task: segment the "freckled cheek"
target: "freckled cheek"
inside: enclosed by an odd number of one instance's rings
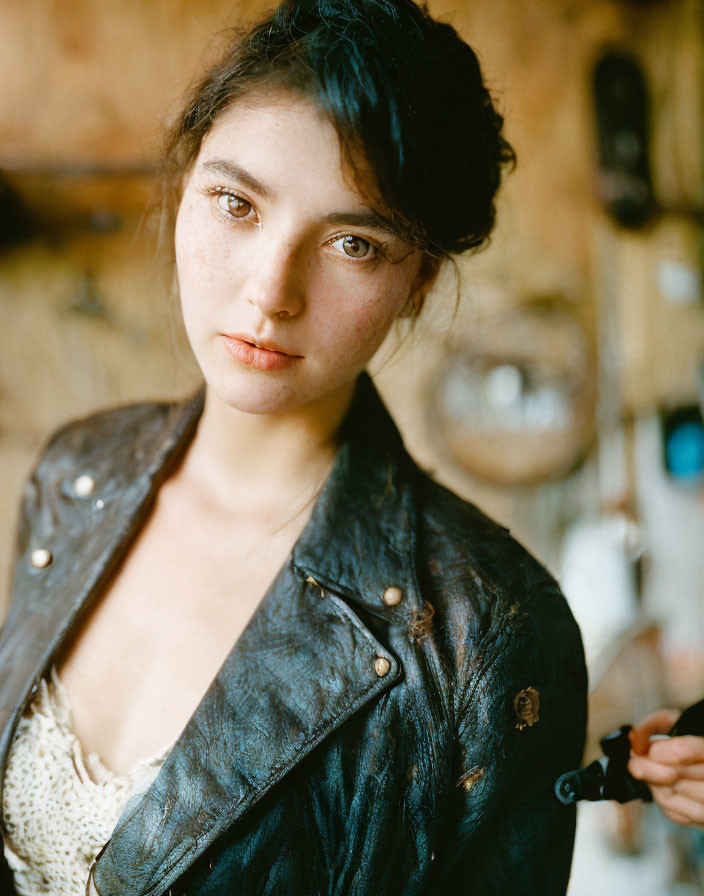
[[[208,210],[197,203],[190,203],[182,206],[178,216],[176,227],[176,249],[177,261],[181,260],[184,265],[200,267],[201,273],[226,261],[228,254],[228,246],[221,227]]]
[[[204,250],[199,247],[190,247],[184,251],[183,258],[183,266],[193,274],[207,272],[208,263],[208,259]]]
[[[350,296],[346,305],[344,313],[333,311],[326,316],[316,315],[316,328],[318,332],[327,334],[326,340],[330,353],[344,356],[346,360],[360,359],[366,363],[382,342],[397,315],[397,310],[400,300],[398,296],[385,295],[382,301],[375,295],[360,303],[358,295],[355,302]]]
[[[188,294],[183,296],[187,301],[189,296],[198,296],[202,302],[216,300],[221,293],[231,295],[241,267],[230,248],[219,239],[217,233],[200,232],[197,234],[197,241],[188,239],[188,235],[184,234],[176,245],[176,257],[179,282],[182,293],[187,290]]]
[[[365,301],[360,303],[356,317],[356,326],[359,333],[366,332],[373,336],[383,331],[385,333],[396,318],[405,304],[408,291],[403,289],[402,285],[392,278],[391,278],[369,293]]]

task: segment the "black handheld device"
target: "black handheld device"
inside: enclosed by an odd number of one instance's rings
[[[632,725],[625,725],[616,731],[603,738],[600,743],[604,756],[584,767],[564,774],[555,783],[556,797],[567,806],[582,800],[594,801],[603,800],[613,800],[622,803],[635,799],[652,802],[652,795],[648,786],[630,775],[627,766],[630,755],[629,735]],[[704,699],[685,709],[667,736],[704,735]]]

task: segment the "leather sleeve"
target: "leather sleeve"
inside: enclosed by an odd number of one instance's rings
[[[13,551],[11,559],[11,588],[7,611],[8,618],[22,601],[23,591],[18,582],[18,565],[26,558],[32,544],[40,545],[44,537],[51,532],[55,524],[54,503],[50,497],[53,475],[55,447],[63,431],[61,429],[44,447],[35,465],[24,482],[15,523]]]
[[[556,584],[544,573],[543,583],[527,598],[496,614],[473,662],[475,673],[469,678],[458,703],[457,733],[460,767],[463,771],[456,784],[448,817],[447,838],[439,847],[429,893],[528,896],[564,896],[569,878],[576,819],[575,808],[563,806],[554,795],[554,783],[563,772],[579,765],[585,739],[587,682],[582,645],[578,629]]]

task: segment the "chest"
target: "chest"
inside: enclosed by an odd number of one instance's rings
[[[285,526],[272,535],[268,528],[237,518],[222,519],[207,513],[185,515],[167,497],[156,505],[116,573],[65,646],[58,663],[59,673],[70,698],[75,729],[85,752],[96,752],[109,769],[124,775],[141,759],[174,742],[256,609],[268,587],[287,558],[297,526]]]

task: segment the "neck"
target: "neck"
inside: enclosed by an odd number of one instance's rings
[[[280,414],[251,414],[234,409],[225,403],[208,387],[206,391],[205,406],[193,441],[185,458],[182,473],[197,484],[202,494],[225,511],[239,512],[243,507],[262,506],[262,501],[288,513],[298,513],[313,500],[324,483],[336,453],[338,428],[351,401],[354,384],[349,385],[311,404]]]

